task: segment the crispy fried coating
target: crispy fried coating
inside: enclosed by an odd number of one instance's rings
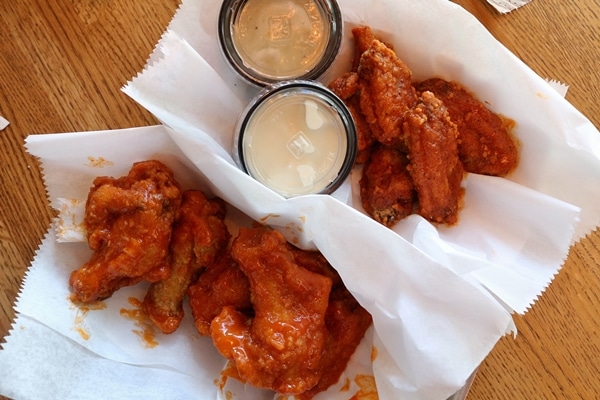
[[[369,158],[372,150],[376,142],[370,126],[361,110],[360,99],[360,94],[358,94],[345,101],[347,106],[353,117],[355,124],[357,135],[357,155],[355,160],[355,164],[358,165],[364,164]]]
[[[221,254],[216,262],[206,268],[195,283],[189,287],[188,294],[192,315],[198,332],[204,336],[210,336],[210,325],[213,319],[219,315],[224,306],[230,306],[242,313],[249,316],[253,314],[250,292],[250,287],[248,279],[227,251]]]
[[[373,40],[377,39],[369,26],[357,26],[352,29],[352,33],[354,40],[354,56],[352,66],[352,71],[356,72],[359,68],[360,63],[360,59],[363,53],[369,49]]]
[[[181,190],[170,169],[157,160],[134,163],[128,175],[119,178],[105,177],[96,177],[87,198],[84,222],[89,246],[94,252],[89,261],[70,274],[69,282],[72,291],[71,300],[86,303],[109,297],[117,290],[122,287],[135,284],[143,280],[154,282],[165,278],[169,273],[168,250],[173,221],[177,219],[181,201]]]
[[[357,164],[363,164],[368,159],[372,146],[375,141],[371,129],[364,116],[361,110],[360,101],[360,93],[361,83],[357,73],[353,72],[349,72],[344,74],[330,83],[329,88],[339,97],[344,101],[354,120],[357,134],[357,156],[355,162]]]
[[[340,99],[345,100],[350,98],[356,94],[360,89],[361,84],[360,83],[358,74],[355,72],[347,72],[337,78],[328,85],[329,89],[333,91]]]
[[[316,385],[319,380],[322,354],[327,335],[325,317],[332,283],[331,279],[299,267],[295,261],[282,235],[275,231],[259,228],[253,229],[242,229],[232,245],[232,256],[249,279],[255,316],[251,319],[228,305],[211,323],[211,335],[216,347],[223,356],[234,361],[240,377],[257,387],[270,389],[283,394],[302,393]]]
[[[183,302],[189,286],[203,269],[214,263],[219,253],[228,243],[230,235],[224,221],[226,211],[224,202],[220,198],[209,199],[200,190],[188,190],[183,193],[180,219],[175,223],[170,244],[171,258],[171,274],[166,278],[150,285],[143,302],[145,312],[158,328],[164,333],[172,333],[178,328],[184,315]]]
[[[360,78],[363,83],[360,93],[360,100],[361,108],[376,140],[387,146],[404,146],[404,141],[402,131],[402,125],[406,112],[416,105],[418,97],[415,89],[412,84],[412,72],[403,61],[399,59],[394,51],[376,38],[361,56],[358,72]]]
[[[432,78],[415,85],[419,91],[430,91],[443,101],[451,118],[457,125],[459,133],[459,155],[466,171],[481,174],[497,176],[504,176],[512,171],[518,163],[518,148],[504,120],[490,110],[463,87],[455,82],[451,82],[438,78]]]
[[[413,205],[416,199],[413,181],[407,169],[408,161],[407,156],[395,148],[381,146],[377,146],[373,151],[363,170],[360,186],[361,201],[364,209],[373,219],[388,227],[409,215],[413,212]]]
[[[458,132],[456,126],[451,120],[443,102],[435,97],[432,92],[423,92],[418,105],[408,113],[404,126],[404,131],[409,151],[409,161],[408,169],[414,183],[418,198],[418,205],[417,212],[426,219],[436,223],[455,224],[458,219],[458,213],[463,193],[461,184],[464,173],[463,167],[458,156],[457,138]]]

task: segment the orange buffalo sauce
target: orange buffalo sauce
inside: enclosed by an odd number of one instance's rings
[[[134,297],[129,297],[128,302],[135,308],[129,309],[122,308],[120,311],[120,315],[125,318],[132,320],[138,328],[131,331],[138,336],[142,341],[143,345],[147,348],[153,348],[159,345],[159,343],[156,339],[156,330],[154,325],[142,309],[142,301]]]

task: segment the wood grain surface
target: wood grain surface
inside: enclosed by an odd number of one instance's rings
[[[120,91],[121,87],[140,70],[178,7],[178,0],[25,0],[0,2],[0,115],[11,121],[9,127],[0,132],[0,339],[8,333],[14,316],[13,306],[26,270],[54,215],[48,204],[38,163],[23,149],[24,139],[31,134],[123,128],[157,124],[153,117]],[[600,399],[600,271],[600,234],[596,231],[573,247],[563,269],[531,311],[515,318],[519,332],[516,338],[508,337],[501,339],[482,365],[469,395],[469,399]],[[476,16],[494,36],[542,77],[558,80],[570,86],[567,99],[598,127],[600,123],[600,2],[585,0],[536,0],[509,14],[501,15],[483,0],[455,0]]]

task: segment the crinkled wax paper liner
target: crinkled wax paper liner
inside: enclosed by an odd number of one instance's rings
[[[523,153],[521,165],[509,179],[515,183],[582,208],[582,220],[576,227],[576,238],[596,226],[600,213],[598,206],[589,200],[587,192],[599,192],[595,186],[583,184],[575,191],[564,191],[564,185],[572,185],[570,178],[556,182],[554,170],[564,171],[565,156],[568,164],[587,173],[576,175],[579,180],[592,182],[598,174],[598,138],[591,135],[596,129],[567,103],[545,82],[521,63],[492,37],[476,20],[461,8],[449,2],[431,2],[426,4],[397,1],[382,2],[376,10],[362,2],[343,0],[342,4],[346,20],[346,40],[338,61],[325,81],[347,69],[352,53],[351,26],[363,23],[372,25],[390,42],[413,69],[417,80],[441,74],[464,83],[501,112],[516,119]],[[233,75],[220,54],[215,36],[218,4],[189,0],[184,2],[159,44],[147,67],[123,90],[172,128],[192,130],[199,127],[216,143],[221,154],[230,150],[235,118],[219,124],[210,121],[218,118],[222,121],[240,111],[252,92],[248,85]],[[480,259],[486,272],[500,266],[500,279],[488,279],[485,285],[495,293],[513,294],[502,301],[517,312],[524,312],[547,285],[560,267],[568,251],[575,219],[556,232],[540,226],[530,234],[535,241],[522,237],[528,244],[520,254],[498,252],[489,243],[483,247],[459,241],[456,235],[445,235],[443,240],[458,252],[481,253],[474,259]],[[519,286],[512,286],[502,271],[515,272],[525,278]],[[452,24],[439,25],[432,22],[438,16],[461,26],[460,30],[452,29]],[[485,179],[469,176],[468,185],[479,186]],[[485,185],[509,187],[505,182],[487,179]],[[582,132],[571,132],[572,123],[581,124]],[[528,285],[529,270],[534,270],[535,281]],[[202,29],[189,28],[199,19],[202,23]],[[350,203],[360,211],[360,199]],[[414,14],[402,19],[402,24],[396,24],[401,15]],[[403,221],[397,228],[397,232],[405,232]],[[461,217],[461,226],[466,229],[468,221]],[[419,31],[427,31],[429,35],[414,35]],[[203,105],[210,105],[210,113],[203,110]],[[198,87],[210,87],[210,90],[193,90]],[[514,234],[504,231],[504,237],[509,238]],[[554,252],[546,254],[546,248],[552,248]],[[548,169],[553,177],[544,176]],[[562,121],[556,115],[568,116]],[[548,134],[559,132],[558,138]],[[519,221],[514,220],[510,223],[519,225]]]
[[[161,126],[118,131],[30,136],[27,140],[28,150],[41,159],[50,198],[80,197],[85,195],[86,183],[102,172],[118,176],[126,172],[132,161],[153,157],[163,160],[188,180],[184,186],[201,184],[211,192],[221,196],[256,220],[262,219],[280,229],[294,241],[315,244],[336,267],[349,288],[374,316],[374,342],[377,349],[374,366],[380,398],[393,398],[408,389],[406,398],[443,399],[460,387],[497,341],[512,325],[512,320],[504,308],[491,297],[420,251],[393,232],[330,196],[310,196],[285,200],[256,182],[213,151],[210,144],[191,132],[175,131]],[[122,289],[106,301],[106,309],[89,312],[77,326],[91,334],[86,340],[74,327],[74,321],[81,320],[80,310],[69,305],[68,273],[86,260],[90,255],[85,243],[56,243],[53,237],[33,263],[16,310],[45,324],[99,355],[130,364],[162,367],[201,376],[204,361],[214,368],[215,361],[203,355],[209,343],[203,342],[184,325],[182,333],[157,339],[162,343],[155,349],[140,349],[139,342],[131,332],[137,327],[118,316],[120,308],[130,308],[129,297],[142,298],[144,285]],[[64,181],[72,176],[81,182],[78,190]],[[89,159],[103,159],[106,166],[99,170]],[[405,388],[398,387],[398,382],[405,382]],[[378,262],[372,263],[374,251]],[[322,398],[333,398],[328,393]]]

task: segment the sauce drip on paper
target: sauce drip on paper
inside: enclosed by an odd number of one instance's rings
[[[131,331],[138,336],[142,341],[145,348],[153,348],[159,345],[159,343],[156,339],[156,329],[152,322],[145,313],[142,308],[142,302],[138,299],[134,297],[129,297],[128,302],[135,308],[129,309],[122,308],[120,311],[120,315],[125,318],[132,320],[138,328]]]

